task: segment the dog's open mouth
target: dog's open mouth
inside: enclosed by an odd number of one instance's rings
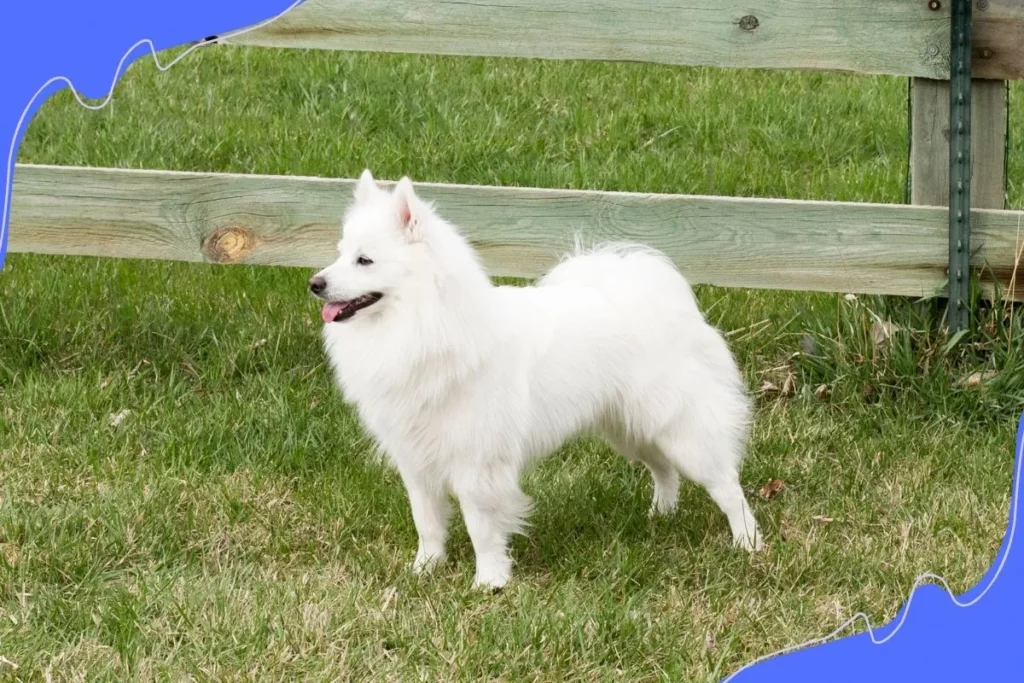
[[[383,294],[376,292],[372,292],[351,300],[345,301],[330,301],[325,304],[322,310],[322,318],[325,323],[344,321],[354,316],[357,312],[374,304],[382,298]]]

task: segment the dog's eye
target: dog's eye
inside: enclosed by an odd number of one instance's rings
[[[366,266],[370,265],[374,262],[372,260],[364,256],[359,256],[356,261],[357,265]]]

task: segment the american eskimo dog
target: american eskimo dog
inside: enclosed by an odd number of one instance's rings
[[[494,286],[468,242],[403,177],[390,192],[379,187],[367,169],[355,185],[354,200],[344,216],[337,260],[310,279],[310,290],[323,301],[325,351],[342,392],[404,481],[419,539],[413,570],[426,572],[445,559],[451,496],[458,501],[475,551],[477,587],[500,588],[510,580],[512,564],[508,549],[510,535],[523,532],[531,503],[518,484],[525,467],[575,436],[592,435],[605,439],[620,454],[647,467],[653,479],[652,515],[670,513],[676,507],[680,474],[704,487],[728,519],[734,544],[751,551],[761,548],[761,536],[737,476],[747,441],[750,409],[742,377],[722,335],[705,321],[687,281],[662,253],[640,245],[612,244],[586,250],[579,248],[532,287]]]

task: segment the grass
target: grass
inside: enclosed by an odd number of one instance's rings
[[[461,525],[453,536],[451,562],[429,581],[406,574],[416,538],[399,478],[370,459],[371,447],[351,411],[341,404],[321,357],[315,304],[305,295],[305,270],[11,255],[0,281],[0,669],[13,680],[323,680],[718,680],[756,656],[829,632],[857,610],[881,624],[895,613],[919,572],[937,571],[959,592],[971,586],[991,563],[1007,523],[1014,423],[1024,405],[1021,315],[1000,304],[985,311],[974,343],[947,350],[944,332],[900,302],[806,294],[700,288],[701,303],[729,338],[755,392],[765,381],[794,391],[759,393],[756,430],[743,478],[768,539],[767,551],[753,558],[729,549],[726,521],[701,491],[685,484],[678,516],[649,521],[647,475],[590,440],[571,444],[530,474],[524,486],[537,502],[532,534],[516,540],[517,578],[500,597],[470,592],[473,553]],[[433,181],[899,202],[906,196],[906,83],[903,79],[592,64],[215,48],[202,50],[161,76],[147,60],[132,67],[107,110],[89,114],[60,93],[34,119],[20,152],[21,162],[353,177],[367,165],[379,176]],[[872,311],[885,311],[902,327],[882,348],[871,342]],[[1015,138],[1010,157],[1011,203],[1021,206],[1024,154]],[[776,477],[787,485],[769,500],[757,496],[759,486]],[[999,374],[975,387],[956,383],[982,370]],[[1018,121],[1024,90],[1014,89],[1012,111]],[[110,417],[131,410],[115,428]]]

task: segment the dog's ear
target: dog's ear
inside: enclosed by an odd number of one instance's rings
[[[421,236],[421,224],[423,205],[415,192],[410,178],[406,176],[401,178],[395,187],[393,194],[395,199],[400,228],[409,241],[417,241]]]
[[[354,197],[357,204],[365,203],[375,196],[380,191],[369,169],[365,169],[357,182],[354,192]]]

